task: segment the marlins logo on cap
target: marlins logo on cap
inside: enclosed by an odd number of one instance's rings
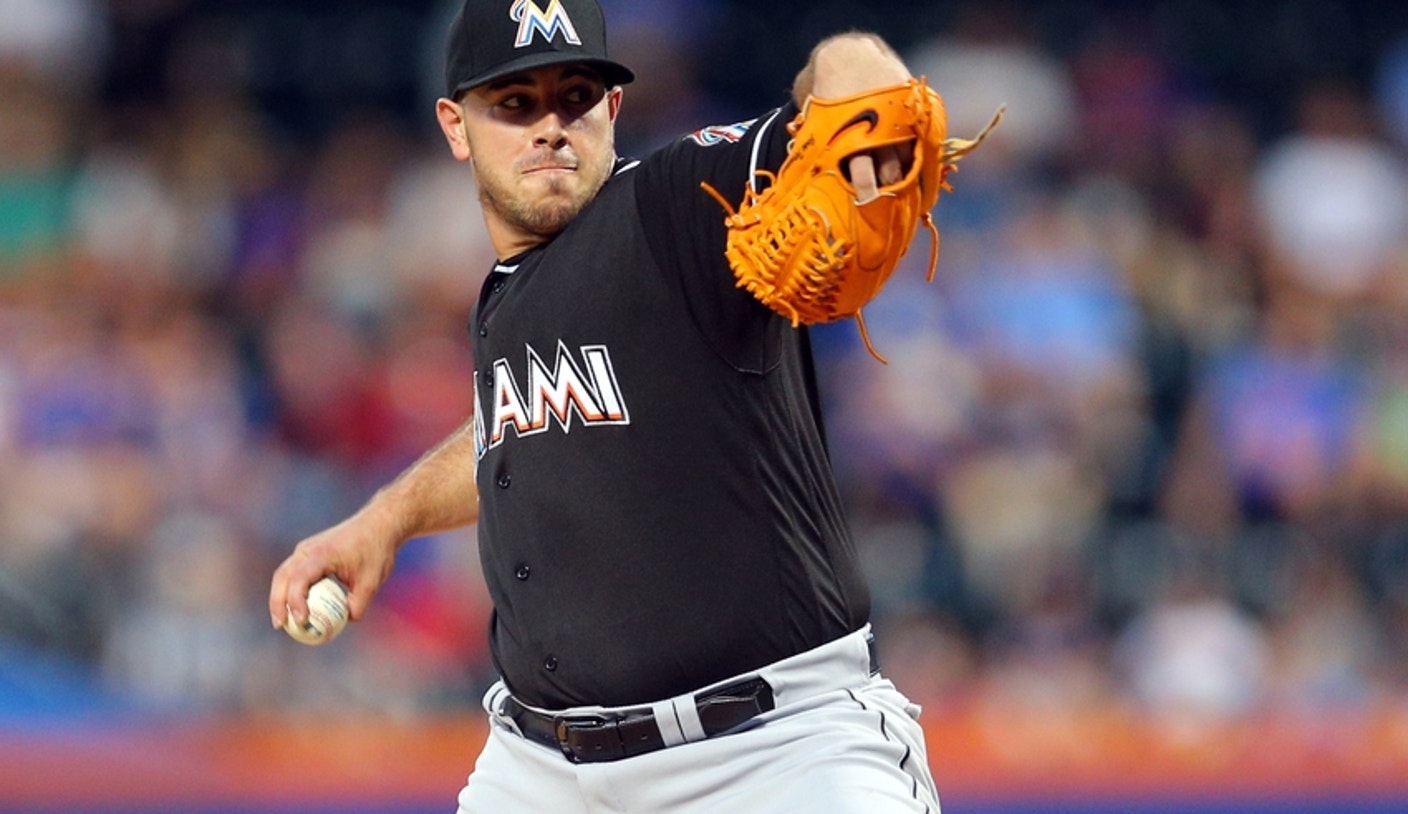
[[[551,0],[546,10],[541,10],[533,0],[516,0],[510,11],[510,17],[519,23],[518,34],[515,43],[516,49],[530,46],[535,33],[541,33],[545,40],[550,41],[560,32],[568,44],[579,46],[582,44],[570,18],[559,0]]]
[[[609,85],[621,85],[633,81],[634,73],[607,56],[604,16],[596,0],[549,0],[545,5],[539,0],[466,0],[450,27],[447,47],[446,76],[447,93],[452,98],[464,91],[510,74],[556,64],[574,62],[586,64],[599,72]]]

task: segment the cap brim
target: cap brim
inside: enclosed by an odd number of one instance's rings
[[[635,79],[634,73],[623,65],[609,60],[586,57],[566,52],[541,52],[534,54],[528,54],[497,66],[492,70],[464,81],[454,88],[451,96],[457,96],[463,92],[512,74],[552,65],[574,63],[587,65],[601,74],[608,86],[626,85]]]

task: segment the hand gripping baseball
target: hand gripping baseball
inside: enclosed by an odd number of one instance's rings
[[[364,511],[332,527],[303,540],[275,571],[271,582],[269,602],[272,623],[275,628],[306,626],[310,615],[309,600],[310,588],[327,576],[335,577],[347,590],[348,615],[353,622],[362,618],[374,596],[392,571],[396,549],[395,538],[388,534],[372,514]]]
[[[726,210],[727,242],[725,251],[738,283],[766,305],[797,324],[817,324],[855,316],[868,351],[883,362],[870,341],[860,309],[882,289],[922,223],[932,236],[927,279],[932,280],[937,263],[940,239],[931,214],[941,190],[951,191],[947,178],[959,159],[976,148],[1002,117],[1002,108],[974,140],[949,139],[943,101],[921,78],[841,99],[810,99],[788,128],[793,137],[788,156],[777,173],[758,172],[768,184],[760,193],[751,182],[737,211],[712,186],[702,185]],[[870,164],[860,163],[857,157],[875,157]]]

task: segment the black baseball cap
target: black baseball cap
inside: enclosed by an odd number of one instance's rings
[[[634,72],[607,57],[604,15],[596,0],[466,0],[450,26],[447,48],[446,78],[447,94],[451,99],[464,91],[512,73],[555,64],[574,62],[585,63],[601,73],[608,85],[621,85],[634,81]]]

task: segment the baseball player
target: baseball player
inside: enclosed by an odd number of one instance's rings
[[[633,72],[607,57],[603,17],[595,0],[466,0],[448,35],[447,92],[435,109],[453,157],[470,163],[497,259],[469,322],[476,369],[475,416],[340,524],[300,542],[273,576],[269,605],[276,628],[291,614],[302,621],[309,584],[330,573],[350,587],[351,617],[359,620],[391,571],[397,548],[412,538],[477,521],[483,569],[494,603],[490,647],[502,679],[484,696],[490,735],[458,801],[461,814],[644,812],[939,812],[916,708],[878,671],[869,626],[869,600],[828,462],[805,323],[812,307],[849,297],[847,264],[853,255],[893,268],[942,186],[942,162],[922,152],[943,124],[937,100],[878,37],[849,33],[821,42],[798,77],[793,99],[751,122],[702,129],[638,161],[614,153],[613,127]],[[783,225],[819,220],[767,190],[786,187],[809,143],[859,142],[827,179],[793,186],[807,196],[831,182],[848,188],[843,213],[879,214],[887,245],[849,244],[839,231],[794,238]],[[846,99],[824,139],[800,127],[804,104]],[[840,256],[799,284],[784,277],[827,251]],[[884,142],[892,116],[916,121],[898,141]],[[805,238],[817,246],[791,258],[780,244]],[[929,199],[906,197],[909,186],[926,186]]]

